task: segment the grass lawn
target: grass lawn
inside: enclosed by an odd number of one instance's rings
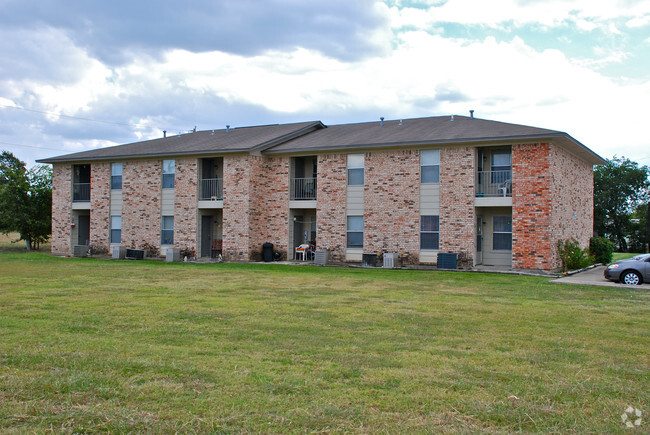
[[[43,253],[1,252],[0,260],[0,433],[46,432],[278,432],[573,432],[624,433],[621,415],[628,405],[644,410],[641,432],[650,430],[650,293],[635,288],[587,287],[552,284],[546,278],[455,272],[400,271],[247,264],[196,264],[55,258]]]
[[[614,254],[613,252],[613,257],[612,262],[633,257],[637,255],[640,255],[640,253],[617,252],[616,252]]]

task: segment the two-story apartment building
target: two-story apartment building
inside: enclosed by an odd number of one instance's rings
[[[603,159],[564,132],[460,116],[436,117],[326,126],[319,121],[195,132],[46,159],[54,168],[52,252],[69,255],[75,245],[90,245],[107,250],[118,245],[131,247],[156,246],[163,256],[167,247],[195,247],[199,256],[210,257],[222,252],[225,261],[259,260],[263,243],[270,242],[285,257],[292,258],[297,245],[314,242],[318,250],[328,250],[334,261],[360,262],[363,253],[399,253],[403,263],[435,264],[439,252],[457,252],[464,266],[491,265],[524,269],[553,269],[560,266],[555,245],[559,239],[576,238],[584,248],[593,232],[593,165],[604,163]]]

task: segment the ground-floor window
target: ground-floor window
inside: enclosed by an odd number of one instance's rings
[[[512,218],[509,216],[493,216],[493,250],[512,251]]]
[[[363,216],[347,216],[347,248],[363,248],[363,236],[364,220]]]
[[[439,216],[421,216],[420,245],[420,249],[425,250],[439,250]]]
[[[110,243],[117,244],[121,243],[121,233],[122,221],[121,216],[111,216],[110,221],[111,224],[110,229]]]
[[[174,216],[162,216],[161,235],[161,245],[173,245],[174,241],[173,242],[174,230]]]

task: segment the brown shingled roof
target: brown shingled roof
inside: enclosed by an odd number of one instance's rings
[[[200,131],[178,135],[171,135],[167,137],[71,154],[39,160],[43,163],[49,163],[137,158],[188,155],[223,154],[230,153],[260,151],[325,126],[319,121],[297,123],[234,128],[228,130]]]

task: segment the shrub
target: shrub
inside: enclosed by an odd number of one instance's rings
[[[593,263],[591,258],[586,250],[581,249],[578,242],[574,239],[569,239],[567,240],[558,240],[558,250],[562,265],[564,271],[581,269],[588,266]]]
[[[596,262],[607,264],[612,262],[613,255],[614,249],[614,244],[609,240],[605,238],[601,237],[592,237],[590,240],[590,245],[589,250],[592,255],[595,256]]]

